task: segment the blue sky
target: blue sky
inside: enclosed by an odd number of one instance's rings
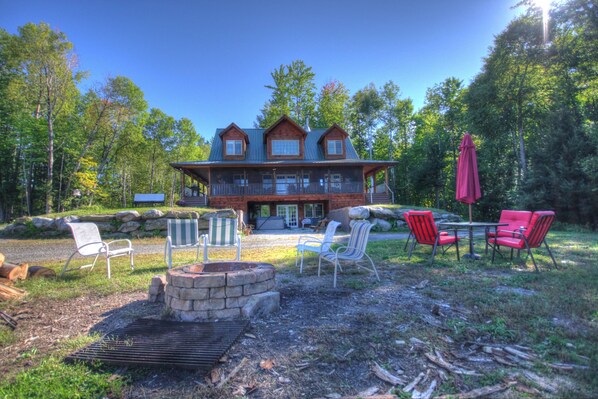
[[[426,90],[453,75],[467,83],[479,72],[493,40],[522,9],[511,10],[516,0],[333,0],[270,1],[130,0],[76,1],[0,0],[0,27],[13,34],[27,22],[44,22],[65,33],[74,46],[80,61],[80,68],[89,72],[89,77],[82,85],[83,90],[111,76],[126,76],[142,89],[149,104],[176,118],[186,117],[192,120],[199,133],[210,138],[216,129],[234,122],[241,127],[252,127],[257,115],[271,92],[263,86],[271,83],[270,73],[278,66],[300,59],[314,69],[318,90],[327,81],[337,79],[345,84],[352,94],[373,81],[378,88],[391,79],[400,86],[403,97],[412,97],[416,109],[422,107]]]

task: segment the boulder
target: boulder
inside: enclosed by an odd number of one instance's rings
[[[220,210],[213,212],[209,212],[202,215],[201,218],[205,220],[209,220],[211,218],[236,218],[237,214],[234,210],[230,209],[222,209],[224,210]]]
[[[70,229],[67,223],[78,223],[80,219],[76,216],[64,216],[66,217],[57,218],[55,221],[55,225],[58,231],[65,233],[66,232],[70,232]]]
[[[251,296],[248,302],[241,310],[242,316],[248,318],[267,315],[279,310],[280,308],[280,292],[269,291]]]
[[[391,230],[392,226],[392,224],[386,220],[385,219],[375,218],[370,218],[370,223],[374,225],[373,230],[378,231],[387,232]]]
[[[198,212],[192,211],[178,211],[170,210],[165,216],[166,218],[181,219],[199,219],[199,215]]]
[[[398,218],[398,217],[391,209],[378,207],[369,207],[370,215],[372,217],[380,219],[393,220]]]
[[[142,219],[147,220],[156,219],[160,218],[164,216],[164,213],[161,211],[156,209],[152,209],[147,211],[142,215]]]
[[[114,215],[112,215],[106,214],[108,215],[90,215],[80,216],[80,220],[83,222],[93,222],[95,223],[100,222],[110,222],[114,220],[116,220],[115,219]]]
[[[351,209],[349,211],[348,215],[350,219],[369,219],[370,215],[370,209],[364,206],[359,206]]]
[[[20,236],[26,234],[28,230],[27,226],[23,224],[15,224],[17,223],[7,226],[2,232],[3,236],[7,237],[14,236]]]
[[[121,225],[118,231],[124,233],[129,233],[135,231],[136,231],[140,228],[141,224],[141,223],[134,221],[130,221]]]
[[[116,219],[122,222],[129,222],[135,220],[139,220],[140,218],[140,213],[135,210],[131,211],[123,211],[119,212],[114,215]]]
[[[45,230],[51,229],[55,227],[55,223],[54,219],[50,218],[42,217],[35,217],[31,219],[32,224],[38,229]]]
[[[14,224],[23,225],[29,222],[31,222],[32,218],[28,216],[24,216],[15,219]]]
[[[144,226],[144,230],[147,231],[159,230],[162,231],[167,230],[167,219],[165,218],[161,218],[159,219],[151,219],[146,221]]]
[[[116,227],[113,223],[109,222],[97,222],[94,224],[96,224],[100,232],[104,232],[109,233],[116,231]]]

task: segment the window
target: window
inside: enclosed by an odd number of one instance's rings
[[[271,145],[272,143],[272,155],[277,156],[284,156],[286,155],[295,156],[299,155],[299,140],[272,140]]]
[[[342,155],[342,141],[340,140],[327,140],[328,151],[328,155]]]
[[[307,218],[322,218],[324,214],[323,209],[323,204],[321,203],[318,203],[314,204],[305,204],[304,207],[304,217]]]
[[[242,155],[242,140],[226,140],[226,155]]]
[[[260,216],[263,217],[269,217],[270,215],[270,206],[268,205],[260,205],[259,212]]]
[[[248,182],[244,175],[233,175],[233,182],[235,186],[243,187],[247,187],[248,186]]]

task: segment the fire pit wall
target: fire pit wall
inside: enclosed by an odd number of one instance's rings
[[[189,321],[222,319],[227,320],[252,317],[256,315],[270,313],[279,309],[280,303],[280,293],[272,291],[275,286],[275,268],[271,264],[248,262],[216,262],[175,268],[166,273],[165,304],[178,320]]]

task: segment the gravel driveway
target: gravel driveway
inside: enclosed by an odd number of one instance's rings
[[[7,260],[12,263],[20,263],[25,262],[30,264],[43,261],[59,261],[66,260],[74,250],[74,241],[70,238],[32,239],[12,239],[0,238],[0,252],[4,254]],[[242,238],[242,246],[246,248],[254,248],[276,246],[295,246],[300,235],[312,235],[310,230],[304,230],[260,231]],[[153,239],[142,239],[138,240],[132,239],[133,245],[136,254],[159,254],[164,252],[164,243]],[[369,236],[371,240],[406,239],[407,233],[373,233]],[[349,235],[342,232],[334,237],[336,242],[345,242]]]

